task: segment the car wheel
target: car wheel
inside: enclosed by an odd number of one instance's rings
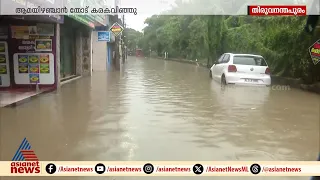
[[[221,80],[221,84],[223,85],[227,85],[226,79],[224,75],[222,75]]]
[[[212,71],[210,69],[209,73],[209,77],[212,78]]]

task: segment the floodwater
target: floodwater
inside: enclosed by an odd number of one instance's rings
[[[11,160],[23,138],[27,137],[39,159],[45,161],[79,160],[106,161],[110,160],[121,161],[167,161],[171,160],[184,161],[188,160],[197,161],[278,160],[282,161],[291,160],[316,160],[319,148],[319,95],[293,89],[242,87],[222,87],[217,83],[209,78],[208,70],[202,67],[175,62],[151,59],[138,59],[130,57],[120,72],[94,72],[92,77],[83,78],[63,86],[59,91],[45,95],[14,108],[1,108],[1,149],[1,160]],[[139,177],[104,177],[100,179],[130,180],[135,179],[151,179]],[[195,177],[151,177],[155,179],[167,180],[174,179],[195,179]],[[28,177],[20,178],[8,177],[2,179],[53,179],[44,177]],[[306,177],[270,177],[274,179],[309,179]],[[98,179],[100,178],[71,177],[65,178],[57,177],[55,179]],[[244,178],[202,177],[205,179],[252,179]],[[271,179],[264,177],[257,177],[253,179]]]

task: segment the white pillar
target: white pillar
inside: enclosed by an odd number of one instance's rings
[[[93,30],[91,30],[90,37],[90,76],[92,76],[93,68],[92,64],[93,56],[93,36],[94,38],[93,34]]]

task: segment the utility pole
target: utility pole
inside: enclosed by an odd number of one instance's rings
[[[126,37],[124,31],[122,33],[122,42],[121,46],[122,50],[122,62],[123,64],[126,60],[126,52],[127,54],[126,49],[126,42],[125,44]],[[125,21],[124,14],[122,16],[122,21],[123,27],[125,30],[126,26]]]
[[[119,40],[120,36],[116,36],[118,37],[115,37],[115,66],[116,70],[120,70],[120,57],[119,44]],[[114,22],[120,23],[119,22],[118,14],[115,14],[114,18]],[[116,8],[119,4],[119,0],[115,0],[115,6]]]

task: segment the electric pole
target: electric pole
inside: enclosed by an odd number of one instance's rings
[[[115,37],[115,66],[116,70],[120,70],[120,57],[119,44],[119,40],[120,36],[116,36],[118,37]],[[115,14],[114,18],[114,22],[120,23],[119,22],[118,14]],[[115,9],[119,4],[119,0],[115,0]]]
[[[126,55],[125,40],[125,36],[126,38],[124,31],[122,33],[122,40],[121,44],[122,52],[122,63],[124,63],[126,59]],[[122,16],[122,24],[125,31],[125,25],[126,27],[125,23],[124,14]]]

